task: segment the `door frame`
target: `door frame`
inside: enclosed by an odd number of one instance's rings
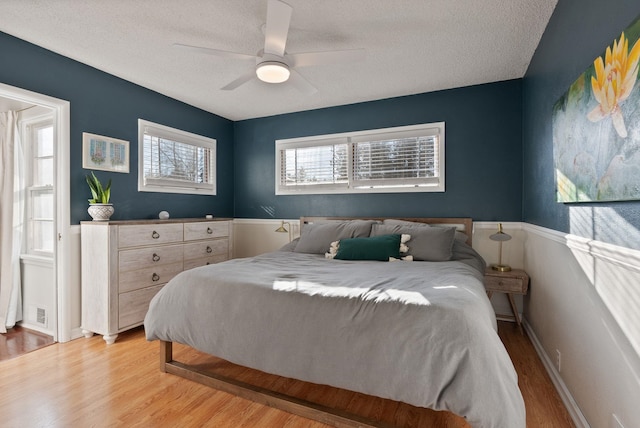
[[[71,285],[70,259],[71,243],[70,208],[70,102],[27,90],[0,83],[0,97],[8,98],[49,108],[53,110],[56,137],[54,198],[55,202],[55,224],[54,229],[56,244],[54,254],[54,266],[56,289],[56,299],[53,318],[55,325],[53,329],[55,341],[64,342],[71,340],[71,309],[72,305],[71,298]]]

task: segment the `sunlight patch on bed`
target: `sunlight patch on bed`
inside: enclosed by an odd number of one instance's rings
[[[359,298],[366,301],[373,301],[380,302],[384,301],[395,302],[401,302],[406,304],[421,305],[425,306],[431,304],[427,298],[419,292],[394,289],[373,289],[361,287],[335,287],[313,282],[296,280],[275,280],[273,283],[273,289],[278,291],[297,292],[312,296],[317,295],[332,297]]]
[[[281,291],[292,291],[299,292],[310,295],[321,295],[331,297],[357,297],[362,295],[368,291],[368,288],[335,287],[327,286],[323,284],[308,281],[294,280],[275,280],[273,283],[273,289]]]
[[[391,301],[400,302],[407,304],[419,305],[426,306],[431,305],[430,301],[423,295],[420,292],[393,289],[385,290],[384,293],[389,296]]]

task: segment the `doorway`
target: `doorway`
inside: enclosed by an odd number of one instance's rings
[[[30,154],[28,161],[34,163],[49,160],[52,184],[48,186],[33,186],[31,206],[27,208],[31,213],[32,229],[46,229],[42,236],[48,236],[49,241],[32,241],[30,245],[37,247],[25,258],[30,268],[22,272],[42,278],[43,270],[50,266],[50,295],[43,299],[38,291],[26,290],[21,308],[23,318],[30,329],[35,319],[35,329],[52,335],[54,340],[62,342],[71,340],[70,263],[70,210],[69,187],[69,157],[70,107],[69,102],[0,83],[0,99],[4,104],[18,107],[31,120],[23,121],[22,133],[31,133],[35,139],[41,138],[46,145],[46,139],[51,138],[50,152],[34,149]],[[22,278],[28,282],[34,283],[33,278]]]

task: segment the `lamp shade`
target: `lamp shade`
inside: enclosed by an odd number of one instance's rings
[[[264,61],[257,66],[256,70],[256,74],[258,78],[262,81],[269,83],[280,83],[284,82],[288,79],[290,75],[290,71],[288,66],[282,62],[274,61]]]
[[[291,228],[291,223],[283,221],[282,219],[280,227],[278,227],[275,231],[275,232],[282,233],[288,233],[289,241],[290,243],[292,239]],[[284,226],[286,225],[290,226],[287,228]]]
[[[499,223],[498,233],[492,234],[489,238],[494,241],[507,241],[511,239],[511,235],[507,234],[508,233],[503,232],[501,223]]]
[[[280,227],[278,227],[275,231],[275,232],[282,233],[288,233],[288,229],[284,227],[284,221],[282,221]]]

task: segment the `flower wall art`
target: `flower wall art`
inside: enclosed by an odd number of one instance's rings
[[[640,200],[640,83],[638,78],[640,55],[640,17],[621,33],[592,64],[569,88],[553,107],[553,129],[554,163],[556,175],[556,194],[558,202],[570,202]]]
[[[129,173],[129,142],[127,141],[99,135],[87,133],[83,133],[83,168],[88,169],[101,170],[125,173]]]

